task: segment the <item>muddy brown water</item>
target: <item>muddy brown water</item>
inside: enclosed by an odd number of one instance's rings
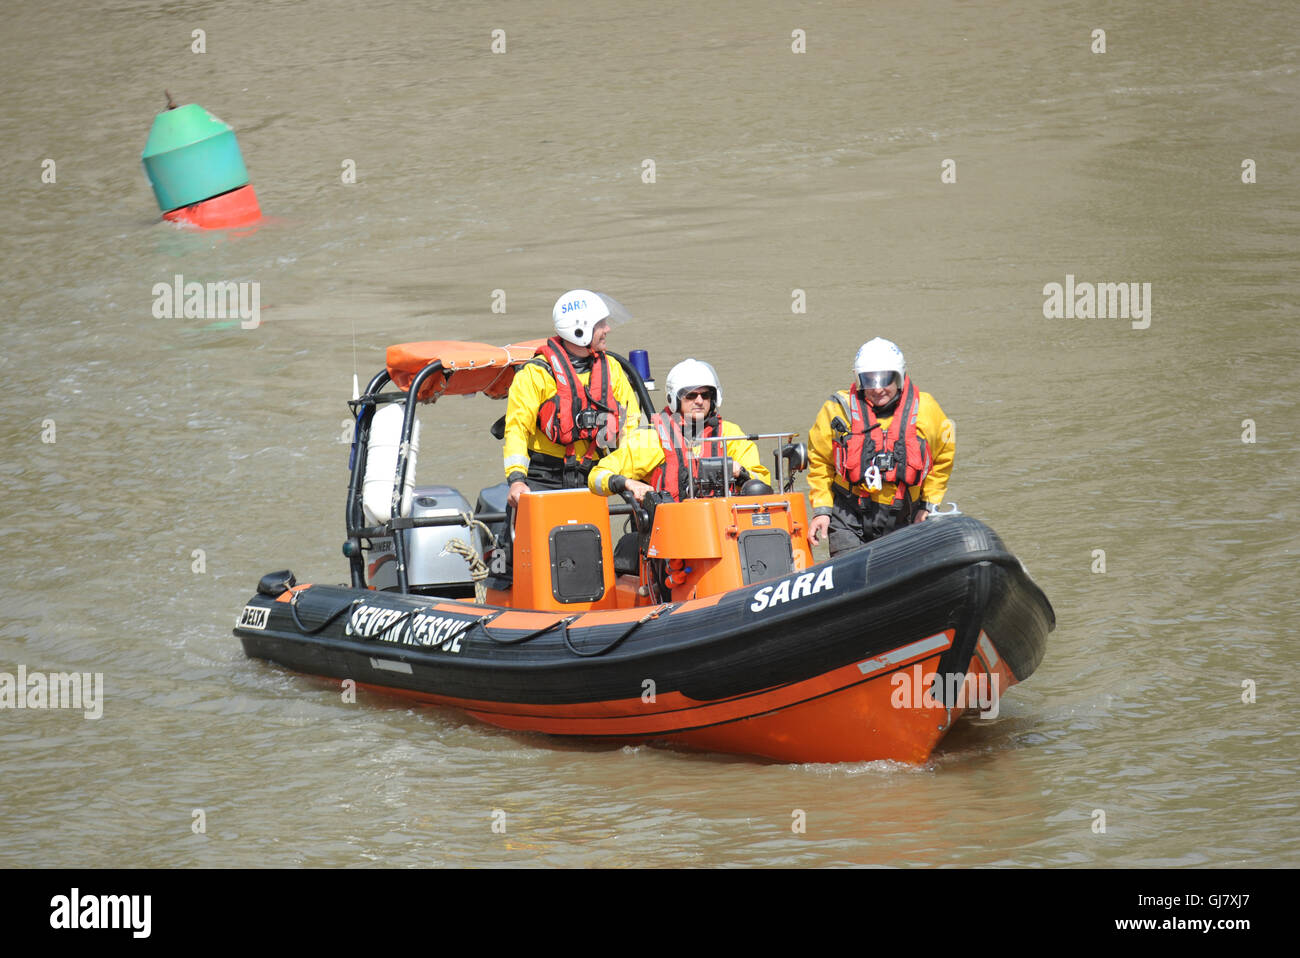
[[[8,179],[4,188],[0,531],[4,538],[0,670],[103,673],[102,717],[66,710],[0,710],[0,865],[911,865],[1296,866],[1297,733],[1294,724],[1297,420],[1297,22],[1289,3],[976,6],[956,3],[657,5],[374,3],[365,9],[237,2],[177,10],[124,1],[90,9],[62,0],[12,9],[0,43]],[[333,685],[247,659],[229,630],[261,573],[288,565],[305,581],[343,581],[344,419],[354,371],[366,381],[389,343],[443,337],[502,342],[545,334],[554,297],[575,285],[609,291],[636,315],[609,345],[648,349],[658,376],[688,354],[713,362],[723,379],[728,417],[755,431],[806,430],[827,393],[847,383],[853,350],[877,334],[899,342],[914,377],[956,422],[959,454],[948,498],[996,528],[1052,598],[1060,622],[1040,671],[1005,697],[999,718],[958,728],[928,765],[790,766],[669,750],[565,743],[500,732],[451,713],[364,692],[350,705]],[[138,159],[164,87],[235,125],[266,220],[252,233],[197,233],[162,224]],[[421,477],[474,492],[498,479],[501,450],[485,433],[501,404],[448,400],[426,414]],[[259,283],[260,321],[155,316],[153,286],[184,279]],[[1047,318],[1046,285],[1151,283],[1147,317]]]

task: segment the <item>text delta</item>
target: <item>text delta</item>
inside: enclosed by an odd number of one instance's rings
[[[265,607],[245,606],[236,627],[264,630],[267,625],[270,610]]]

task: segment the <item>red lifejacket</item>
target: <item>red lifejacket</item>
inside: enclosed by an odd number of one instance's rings
[[[681,501],[686,498],[690,487],[688,476],[698,485],[699,475],[698,455],[688,454],[691,447],[705,439],[699,456],[721,456],[725,454],[725,443],[717,440],[706,441],[713,437],[722,435],[721,424],[717,416],[711,416],[705,420],[704,429],[697,433],[693,441],[688,442],[683,433],[680,417],[666,410],[652,417],[664,454],[664,463],[658,467],[645,480],[657,490],[669,492],[675,501]]]
[[[849,416],[849,431],[838,436],[834,443],[836,473],[845,479],[851,487],[863,482],[867,471],[873,463],[878,466],[882,482],[896,483],[895,506],[902,503],[909,487],[918,486],[923,483],[933,462],[926,442],[917,432],[916,422],[919,405],[919,392],[910,381],[910,377],[905,377],[889,428],[883,435],[872,406],[861,399],[856,383],[850,388],[848,405],[837,393],[837,398]]]
[[[596,459],[595,449],[599,445],[610,449],[617,448],[620,425],[621,408],[614,396],[611,376],[606,356],[603,351],[594,355],[588,384],[584,385],[559,337],[551,337],[534,355],[543,358],[556,382],[556,393],[541,404],[538,411],[538,427],[551,441],[564,447],[566,459],[572,457],[576,441],[590,442],[584,459]],[[578,426],[578,417],[587,410],[605,414],[602,425]]]

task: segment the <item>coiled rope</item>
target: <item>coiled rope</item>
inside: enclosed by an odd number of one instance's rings
[[[456,554],[467,560],[475,590],[475,604],[485,605],[486,591],[485,580],[489,572],[489,568],[478,551],[457,537],[447,540],[439,555]],[[493,539],[492,533],[485,524],[468,513],[461,512],[461,518],[467,529],[480,528],[489,542]]]

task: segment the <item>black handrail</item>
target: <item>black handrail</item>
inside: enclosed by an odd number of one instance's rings
[[[356,417],[351,455],[351,470],[345,514],[345,525],[349,538],[353,538],[352,529],[360,525],[364,518],[362,507],[362,486],[368,452],[370,425],[377,406],[373,398],[390,380],[389,372],[385,368],[375,375],[367,386],[363,399],[350,402]],[[365,588],[364,573],[364,563],[358,539],[349,558],[350,574],[353,588]]]
[[[419,392],[424,383],[433,375],[442,372],[444,367],[440,360],[435,360],[416,373],[408,390],[408,396],[404,409],[404,416],[395,472],[395,481],[390,510],[390,517],[400,516],[405,480],[409,459],[410,443],[417,411]],[[405,537],[401,535],[394,535],[393,540],[399,593],[409,594],[409,584],[407,576]]]

